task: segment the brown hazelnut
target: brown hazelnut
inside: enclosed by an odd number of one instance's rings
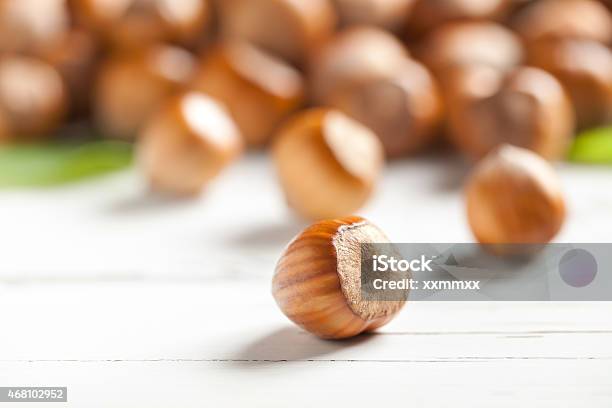
[[[13,55],[7,55],[0,58],[0,113],[3,131],[4,139],[14,139],[21,140],[49,136],[60,124],[65,114],[67,102],[67,96],[60,74],[50,65],[40,60],[29,57]]]
[[[404,27],[408,18],[409,14],[416,0],[334,0],[337,9],[342,23],[346,25],[364,24],[378,26],[385,29],[394,31]]]
[[[206,30],[212,15],[212,10],[209,0],[115,0],[108,1],[92,0],[73,0],[76,17],[80,23],[99,34],[113,45],[119,47],[141,47],[142,43],[164,41],[171,41],[186,44],[191,44],[197,41]]]
[[[67,32],[60,38],[41,53],[41,57],[55,67],[61,75],[66,85],[69,96],[71,112],[78,116],[88,113],[91,100],[91,85],[94,81],[96,69],[100,54],[98,45],[92,35],[85,31],[74,29]]]
[[[226,109],[217,101],[201,93],[190,92],[174,97],[150,119],[141,134],[138,149],[138,162],[155,190],[182,195],[193,195],[198,193],[230,163],[238,156],[242,149],[242,140],[238,129]]]
[[[453,21],[478,20],[493,20],[503,17],[508,11],[511,5],[509,0],[417,0],[411,13],[408,22],[408,29],[414,35],[419,35],[429,31],[445,23]]]
[[[612,122],[612,51],[603,44],[590,40],[569,39],[567,40],[542,40],[531,45],[529,61],[532,65],[537,66],[551,73],[563,84],[571,98],[575,109],[579,127],[588,128]]]
[[[523,48],[519,38],[513,33],[502,25],[491,22],[461,22],[446,24],[433,31],[424,41],[421,46],[418,54],[425,64],[439,76],[444,76],[443,72],[450,67],[469,65],[486,65],[501,70],[510,70],[520,64],[523,58]]]
[[[195,89],[206,93],[224,103],[236,121],[247,143],[252,146],[261,146],[268,142],[278,124],[301,105],[304,98],[304,84],[301,74],[288,64],[246,43],[228,42],[220,45],[207,56],[199,69],[193,85]]]
[[[346,88],[351,88],[391,74],[397,71],[397,66],[403,63],[408,54],[402,43],[390,33],[374,27],[360,26],[346,29],[338,34],[319,50],[310,67],[311,91],[313,99],[320,104],[328,104],[331,95],[342,91]]]
[[[571,104],[561,84],[550,74],[537,68],[521,67],[505,75],[492,69],[480,66],[469,68],[460,80],[464,83],[455,90],[448,108],[449,112],[450,137],[459,150],[469,156],[476,158],[482,157],[499,145],[510,144],[532,150],[550,161],[563,158],[573,137],[574,127],[574,116]]]
[[[380,139],[388,157],[397,157],[407,154],[417,153],[430,146],[437,136],[442,120],[442,104],[434,78],[424,66],[414,60],[407,58],[398,66],[397,70],[385,77],[374,79],[366,83],[343,89],[330,96],[328,105],[337,108],[373,130]]]
[[[541,0],[533,2],[516,15],[512,23],[513,27],[528,43],[545,38],[569,38],[588,39],[609,44],[612,40],[612,15],[600,2],[593,0]]]
[[[62,36],[69,26],[69,14],[66,0],[1,0],[0,5],[0,52],[20,52],[33,53],[41,51]]]
[[[376,135],[364,126],[337,111],[325,109],[314,109],[299,114],[287,123],[280,131],[273,145],[273,158],[281,184],[289,205],[298,213],[306,218],[315,219],[332,218],[351,214],[361,208],[371,195],[384,163],[384,154],[382,146]]]
[[[135,137],[140,127],[168,96],[174,93],[191,80],[195,67],[195,60],[191,54],[179,48],[168,46],[154,46],[142,50],[114,55],[104,62],[99,71],[95,87],[94,106],[96,120],[101,129],[110,136],[119,138],[130,139]]]
[[[362,245],[370,243],[386,243],[390,241],[381,230],[366,220],[359,217],[346,218],[322,221],[311,226],[295,237],[285,250],[277,264],[272,286],[273,295],[279,307],[288,318],[307,331],[325,339],[342,339],[352,337],[361,333],[374,330],[386,324],[396,316],[406,302],[399,301],[367,301],[361,299],[361,269],[360,264]]]
[[[467,214],[472,231],[479,242],[501,250],[495,252],[512,252],[511,246],[517,244],[544,244],[550,242],[559,232],[564,222],[566,214],[565,203],[558,178],[550,164],[537,155],[527,150],[510,146],[502,146],[482,160],[471,175],[466,188]]]
[[[294,64],[302,64],[308,61],[312,52],[332,35],[336,24],[336,15],[331,0],[217,0],[222,36],[226,38],[250,42]]]

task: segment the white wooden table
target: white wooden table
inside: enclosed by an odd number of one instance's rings
[[[612,407],[612,303],[411,303],[396,320],[375,334],[344,342],[323,342],[296,328],[278,310],[270,294],[270,282],[276,260],[288,240],[303,227],[285,208],[270,165],[264,158],[252,156],[229,170],[200,200],[185,202],[149,197],[137,173],[129,172],[82,184],[54,189],[0,192],[0,386],[67,386],[70,407],[216,407],[223,406],[276,407],[381,406],[386,403],[419,407]],[[460,182],[464,169],[459,163],[439,157],[395,163],[389,168],[376,199],[362,213],[385,230],[395,242],[469,242],[471,238],[463,215]],[[610,170],[564,166],[561,170],[570,202],[571,217],[559,241],[568,242],[606,242],[611,240],[612,183]],[[22,403],[18,407],[42,405]]]

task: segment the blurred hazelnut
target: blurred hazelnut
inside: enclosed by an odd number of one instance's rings
[[[189,92],[172,98],[167,104],[150,119],[140,135],[138,149],[138,162],[155,190],[181,195],[193,195],[198,193],[230,163],[239,155],[242,149],[242,140],[238,129],[229,114],[221,104],[204,94]]]
[[[315,50],[332,35],[336,24],[336,15],[331,0],[217,0],[219,11],[221,32],[224,38],[234,39],[250,42],[294,64],[303,64],[307,62],[311,54]]]
[[[531,44],[529,62],[533,65],[542,68],[553,74],[564,86],[572,99],[579,125],[582,129],[612,122],[612,51],[601,43],[589,40],[544,40]]]
[[[105,1],[95,0],[73,0],[75,13],[79,22],[100,35],[113,45],[119,47],[141,47],[143,43],[165,41],[178,42],[182,44],[191,44],[197,41],[207,29],[212,15],[212,11],[209,0],[109,0]]]
[[[341,92],[345,89],[354,87],[382,77],[386,77],[397,71],[397,66],[403,63],[408,54],[402,43],[391,34],[378,28],[364,26],[348,28],[338,34],[332,39],[317,53],[310,66],[311,88],[312,96],[317,103],[322,104],[328,103],[331,95]]]
[[[268,142],[278,124],[288,115],[302,104],[304,97],[304,86],[301,74],[289,65],[247,43],[227,42],[220,45],[207,55],[197,74],[194,84],[194,88],[208,94],[224,103],[234,118],[248,144],[254,146],[260,146]]]
[[[417,153],[430,145],[436,138],[442,119],[442,104],[435,81],[427,69],[416,61],[406,58],[398,67],[396,71],[384,77],[373,79],[370,82],[341,90],[330,97],[328,105],[337,108],[373,130],[380,139],[388,157],[396,157],[407,154]]]
[[[416,36],[427,32],[445,23],[453,21],[478,20],[493,20],[503,17],[509,9],[511,4],[510,0],[417,0],[411,13],[408,22],[408,26],[409,32]]]
[[[195,61],[192,55],[186,51],[175,47],[159,45],[137,51],[117,54],[104,62],[99,71],[95,87],[94,106],[96,122],[109,136],[127,139],[134,138],[141,126],[167,97],[179,90],[191,80],[195,67]]]
[[[0,0],[0,52],[20,52],[33,53],[41,51],[62,36],[69,26],[69,14],[66,0]]]
[[[470,226],[479,243],[490,245],[493,251],[502,253],[516,251],[511,244],[544,244],[550,242],[559,232],[564,222],[566,214],[565,203],[558,178],[550,164],[537,155],[527,150],[509,146],[503,146],[493,152],[480,162],[469,179],[466,189],[467,213]],[[530,249],[520,247],[519,252]]]
[[[523,58],[523,48],[519,38],[504,26],[491,22],[462,22],[446,24],[433,31],[424,41],[420,47],[418,54],[425,64],[438,75],[442,74],[446,68],[452,67],[477,64],[490,66],[502,70],[510,70],[520,64]]]
[[[395,317],[404,305],[404,301],[363,301],[361,294],[361,267],[360,262],[362,248],[368,247],[367,243],[389,243],[388,239],[380,229],[366,220],[359,217],[349,217],[340,219],[321,221],[309,227],[292,240],[278,261],[273,279],[272,292],[278,306],[287,317],[302,328],[320,337],[328,339],[342,339],[352,337],[361,333],[374,330],[386,324]]]
[[[45,137],[55,130],[61,122],[66,111],[67,97],[61,76],[53,67],[42,61],[34,58],[14,55],[6,55],[0,58],[0,120],[4,135],[3,139],[16,139],[20,140]]]
[[[574,116],[571,104],[561,84],[550,74],[540,69],[523,67],[505,75],[483,66],[470,68],[463,72],[462,84],[456,87],[449,107],[450,137],[459,150],[469,156],[476,158],[482,157],[499,145],[510,144],[532,150],[547,159],[554,160],[564,158],[574,133]]]
[[[408,18],[409,14],[416,0],[334,0],[337,9],[342,23],[346,25],[364,24],[378,26],[382,28],[394,31],[404,27]]]
[[[593,0],[541,0],[533,2],[516,15],[512,22],[513,27],[528,43],[545,38],[567,38],[588,39],[609,44],[612,40],[612,15],[600,2]]]
[[[88,113],[91,100],[91,85],[94,81],[99,55],[98,45],[92,35],[83,30],[73,29],[66,33],[41,53],[41,57],[55,67],[61,75],[66,85],[69,96],[71,112],[78,116]]]
[[[354,212],[361,208],[371,195],[384,163],[384,152],[379,140],[370,130],[339,112],[325,109],[314,109],[299,114],[281,129],[273,146],[273,157],[279,178],[289,205],[301,215],[311,219],[319,219],[340,217]]]

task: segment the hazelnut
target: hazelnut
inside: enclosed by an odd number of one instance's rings
[[[150,119],[141,134],[138,149],[138,162],[155,190],[182,195],[190,195],[197,194],[231,162],[238,156],[242,149],[241,135],[226,109],[217,101],[201,93],[189,92],[174,97]]]
[[[340,92],[344,89],[354,87],[391,74],[395,72],[399,64],[403,63],[408,54],[402,43],[390,33],[374,27],[360,26],[346,29],[338,34],[325,45],[314,57],[310,69],[311,91],[313,99],[320,104],[327,104],[332,94]]]
[[[117,47],[136,48],[145,43],[164,41],[171,41],[183,44],[191,44],[197,41],[203,34],[210,22],[212,11],[209,0],[113,0],[109,1],[91,0],[73,0],[75,13],[79,22],[98,34],[112,45]]]
[[[280,60],[246,43],[228,42],[220,45],[207,56],[198,71],[194,84],[194,88],[208,94],[224,103],[234,118],[248,144],[254,146],[260,146],[268,142],[278,124],[288,115],[302,104],[304,97],[304,86],[301,74],[292,67]]]
[[[394,31],[404,27],[408,18],[409,14],[416,0],[334,0],[341,22],[345,25],[349,25],[364,24],[378,26],[385,29]]]
[[[568,40],[542,40],[531,45],[529,61],[532,65],[537,66],[551,73],[564,85],[572,100],[575,109],[579,127],[586,128],[597,126],[612,121],[612,51],[603,44],[590,40],[570,39]]]
[[[536,68],[522,67],[506,74],[482,66],[468,68],[462,73],[461,84],[453,92],[449,106],[449,136],[459,150],[469,156],[476,158],[482,157],[499,145],[510,144],[532,150],[547,159],[554,160],[563,158],[573,137],[574,129],[574,116],[571,104],[561,84],[551,74]]]
[[[67,102],[66,92],[60,74],[50,65],[40,60],[25,56],[7,55],[0,58],[0,113],[3,131],[3,139],[19,138],[20,140],[48,136],[59,126],[65,114]]]
[[[278,262],[273,280],[272,291],[277,304],[287,317],[302,328],[320,337],[328,339],[340,339],[352,337],[361,333],[374,330],[386,324],[395,317],[405,303],[401,301],[366,301],[361,299],[361,268],[360,264],[362,244],[390,242],[384,233],[374,225],[360,217],[350,217],[341,219],[322,221],[311,226],[298,235],[288,246]]]
[[[97,64],[99,60],[99,50],[98,45],[92,35],[82,30],[74,29],[67,32],[54,43],[41,53],[41,57],[55,67],[61,75],[67,88],[72,114],[81,115],[88,113],[91,100],[91,85],[94,81]]]
[[[469,65],[486,65],[501,70],[510,70],[520,64],[523,58],[523,49],[519,38],[508,29],[501,25],[491,22],[462,22],[446,24],[433,31],[423,42],[418,53],[423,62],[439,76],[444,77],[443,71],[450,67]]]
[[[19,52],[34,53],[43,50],[60,37],[69,28],[69,14],[66,0],[1,0],[0,5],[0,52]]]
[[[566,214],[565,204],[559,181],[551,165],[534,153],[527,150],[505,145],[492,152],[480,162],[469,179],[466,190],[467,212],[469,223],[475,236],[480,243],[490,245],[493,250],[501,253],[517,250],[511,246],[518,244],[532,245],[548,243],[557,235],[563,225]],[[519,252],[529,248],[519,248]]]
[[[250,42],[294,64],[302,64],[308,61],[312,52],[332,35],[336,24],[336,15],[331,0],[216,0],[219,10],[221,33],[224,38],[235,39]]]
[[[314,109],[299,114],[288,122],[280,131],[273,145],[273,159],[289,205],[301,215],[311,219],[333,218],[350,214],[362,207],[371,195],[384,163],[384,154],[382,146],[377,137],[367,128],[337,111],[325,109]]]
[[[445,23],[453,21],[478,20],[493,20],[503,17],[510,10],[511,0],[417,0],[411,13],[408,22],[409,31],[414,35],[419,35],[429,31]]]
[[[527,43],[545,38],[569,38],[588,39],[609,44],[612,40],[612,16],[601,2],[591,0],[542,0],[533,2],[516,15],[512,23],[513,28],[524,38]]]
[[[398,67],[396,71],[385,77],[342,90],[331,96],[328,105],[337,108],[373,130],[380,139],[388,157],[397,157],[407,154],[417,153],[430,146],[436,138],[442,119],[442,104],[435,81],[427,69],[416,61],[407,58]]]
[[[191,80],[195,67],[195,60],[191,54],[179,48],[159,45],[133,52],[116,54],[105,61],[99,71],[95,87],[94,106],[96,120],[101,128],[110,136],[125,139],[130,139],[135,137],[140,127],[168,96],[174,93]]]

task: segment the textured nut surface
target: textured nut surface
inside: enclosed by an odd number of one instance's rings
[[[527,150],[509,146],[502,146],[480,162],[469,179],[466,190],[467,213],[470,226],[478,241],[485,244],[544,244],[552,240],[560,230],[564,222],[566,213],[565,204],[558,178],[550,164],[537,155]]]
[[[359,217],[345,218],[318,222],[299,234],[288,246],[278,262],[273,280],[272,291],[277,304],[287,317],[306,330],[320,337],[334,339],[348,338],[380,327],[388,322],[397,314],[405,303],[400,301],[363,301],[360,294],[361,274],[361,244],[390,242],[383,232],[371,223]]]
[[[238,156],[242,149],[242,139],[237,127],[226,110],[220,103],[201,93],[189,92],[173,98],[158,112],[154,115],[142,131],[138,152],[138,161],[154,189],[182,195],[197,194],[230,163]]]
[[[224,103],[235,119],[249,145],[260,146],[268,142],[279,123],[289,114],[302,104],[304,96],[304,84],[301,74],[296,70],[282,61],[248,44],[239,42],[227,42],[220,45],[206,57],[196,76],[193,87],[208,94]]]
[[[337,111],[325,109],[314,109],[297,115],[280,130],[273,145],[273,157],[278,176],[289,205],[301,215],[312,220],[345,216],[353,213],[364,205],[371,195],[384,163],[384,155],[382,146],[376,135],[367,128]]]

